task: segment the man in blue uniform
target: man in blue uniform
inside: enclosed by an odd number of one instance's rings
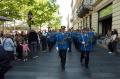
[[[47,34],[47,43],[49,51],[50,53],[54,45],[55,41],[55,33],[51,31],[50,30]]]
[[[67,39],[69,48],[69,52],[71,52],[72,39],[72,36],[70,28],[69,31],[67,33]]]
[[[85,67],[88,68],[89,60],[89,55],[92,49],[92,47],[91,38],[90,40],[91,36],[89,36],[87,31],[85,30],[87,29],[84,29],[82,35],[81,33],[80,40],[81,44],[80,45],[81,54],[81,58],[80,59],[82,65],[83,63],[83,59],[85,59]]]
[[[56,48],[59,53],[59,55],[61,59],[61,66],[62,70],[65,70],[66,56],[67,51],[69,50],[68,45],[67,39],[65,31],[65,27],[63,25],[61,28],[61,32],[57,33],[56,37],[56,41],[57,45],[56,43]]]
[[[92,29],[93,28],[89,29],[88,34],[90,37],[91,42],[92,41],[91,43],[94,45],[96,41],[95,34]]]

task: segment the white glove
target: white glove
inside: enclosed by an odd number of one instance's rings
[[[82,40],[82,44],[85,44],[84,40],[83,42]]]
[[[69,51],[69,48],[67,48],[67,51]]]
[[[59,51],[58,47],[56,47],[56,50]]]

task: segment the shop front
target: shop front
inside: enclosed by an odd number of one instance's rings
[[[112,30],[112,4],[109,5],[99,11],[98,14],[99,15],[98,18],[98,33],[104,35],[106,35],[108,31],[108,30]]]

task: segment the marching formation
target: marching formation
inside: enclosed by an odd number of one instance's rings
[[[81,29],[77,30],[74,30],[70,29],[67,31],[65,31],[65,26],[61,26],[61,28],[58,32],[53,30],[49,30],[47,33],[46,31],[40,32],[42,31],[36,32],[35,30],[31,30],[26,34],[23,32],[20,33],[22,34],[16,33],[16,35],[4,34],[1,31],[0,38],[0,79],[4,79],[4,75],[8,70],[12,68],[11,60],[12,61],[14,60],[18,62],[21,61],[26,62],[30,59],[34,59],[39,57],[39,53],[52,53],[54,48],[56,48],[56,50],[59,55],[61,66],[61,70],[64,71],[65,71],[65,67],[66,63],[67,53],[76,53],[72,51],[74,50],[74,48],[80,53],[79,60],[81,64],[81,65],[87,69],[89,68],[89,62],[90,54],[94,49],[94,45],[99,42],[99,40],[97,36],[93,30],[94,29],[86,28]],[[118,34],[116,30],[112,31],[109,31],[104,40],[106,40],[105,45],[106,43],[108,47],[107,47],[110,54],[114,54],[117,55],[116,49],[117,49],[118,38]]]
[[[68,32],[65,32],[65,28],[66,27],[62,26],[60,32],[59,31],[56,35],[56,48],[59,53],[59,55],[61,59],[61,66],[62,70],[65,70],[66,56],[67,52],[71,52],[72,51],[71,46],[71,45],[73,42],[75,47],[80,53],[80,59],[81,65],[84,65],[86,69],[87,67],[88,69],[89,59],[89,55],[92,50],[93,50],[93,46],[94,46],[96,41],[95,37],[95,33],[90,29],[85,28],[79,31],[75,31],[77,32],[73,31],[73,32],[69,30]],[[85,59],[85,63],[84,61]]]

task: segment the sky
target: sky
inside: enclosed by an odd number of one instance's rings
[[[59,12],[62,17],[61,21],[62,25],[63,25],[67,26],[67,22],[68,12],[70,12],[70,4],[71,0],[57,0],[58,5],[59,3],[60,9],[59,7]]]

